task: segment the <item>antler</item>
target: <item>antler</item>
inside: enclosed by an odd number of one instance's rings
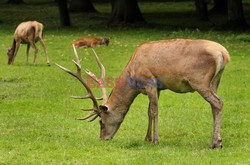
[[[58,64],[56,64],[57,66],[66,72],[78,79],[85,88],[88,94],[85,96],[71,96],[72,98],[79,99],[91,99],[93,103],[93,108],[83,109],[80,110],[87,111],[92,111],[90,114],[83,118],[77,118],[77,120],[83,120],[90,119],[87,121],[92,121],[96,119],[99,115],[101,111],[99,108],[97,100],[103,100],[103,103],[106,103],[107,99],[106,92],[106,90],[103,84],[102,84],[105,78],[105,69],[96,53],[92,48],[93,53],[94,51],[95,58],[101,70],[101,81],[98,81],[98,79],[95,74],[88,70],[84,70],[86,73],[100,85],[102,90],[102,98],[96,98],[91,90],[83,78],[81,72],[82,68],[81,67],[81,60],[80,60],[75,47],[74,44],[72,44],[75,56],[75,60],[72,60],[73,62],[76,66],[77,70],[76,72],[72,72],[72,71]]]
[[[97,79],[97,76],[95,74],[88,70],[85,70],[86,73],[94,80],[99,84],[102,90],[102,95],[101,99],[103,99],[103,104],[106,103],[107,99],[106,91],[106,87],[105,89],[103,82],[104,84],[105,77],[106,75],[105,68],[102,63],[101,63],[99,58],[94,49],[92,49],[93,52],[95,56],[96,61],[98,65],[101,70],[101,78]]]

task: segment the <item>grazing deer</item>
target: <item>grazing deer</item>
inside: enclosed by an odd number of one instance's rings
[[[23,22],[18,25],[15,31],[14,36],[13,44],[12,44],[11,48],[8,49],[7,55],[9,56],[8,63],[9,64],[13,64],[19,48],[20,44],[27,44],[26,57],[26,61],[28,64],[28,59],[30,46],[32,46],[34,49],[34,59],[33,63],[35,64],[38,50],[35,44],[38,40],[39,40],[43,47],[46,58],[47,65],[51,66],[50,65],[49,59],[48,57],[46,48],[45,44],[43,40],[43,31],[44,27],[43,24],[40,23],[36,21],[30,21],[26,22]]]
[[[158,127],[158,99],[160,95],[160,91],[166,89],[179,93],[193,92],[197,91],[211,106],[214,122],[213,134],[211,148],[222,148],[220,132],[223,101],[217,96],[217,90],[225,65],[231,60],[228,51],[221,45],[212,41],[200,40],[174,39],[176,40],[168,40],[156,41],[145,43],[139,46],[122,72],[119,78],[125,80],[133,77],[138,78],[135,82],[136,85],[128,87],[129,81],[122,81],[119,88],[114,88],[109,97],[107,98],[105,89],[102,85],[103,101],[102,105],[98,105],[97,100],[93,93],[86,83],[81,74],[81,65],[76,51],[74,47],[76,61],[74,61],[78,71],[75,73],[59,65],[60,68],[77,78],[87,90],[88,96],[74,96],[74,98],[83,99],[90,98],[93,102],[94,107],[90,109],[83,109],[87,111],[92,111],[92,113],[86,117],[78,120],[87,120],[92,121],[100,116],[100,139],[105,140],[112,139],[119,128],[132,103],[137,95],[141,93],[148,95],[149,100],[148,115],[148,128],[146,136],[146,141],[152,141],[152,127],[153,129],[153,143],[159,144]],[[102,71],[102,75],[101,79],[103,80],[105,76],[105,70],[97,55],[95,54],[97,62]],[[95,80],[100,83],[96,77],[92,72],[85,70],[85,72]],[[153,85],[145,85],[147,79],[153,80]],[[145,86],[142,87],[138,81],[139,77],[141,81],[142,79]]]
[[[96,47],[102,45],[107,45],[108,47],[110,40],[110,38],[103,38],[101,39],[93,37],[82,37],[84,38],[80,38],[73,41],[73,45],[77,48],[87,48],[92,47],[90,48]]]

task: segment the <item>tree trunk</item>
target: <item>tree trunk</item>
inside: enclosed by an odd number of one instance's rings
[[[70,20],[68,9],[67,4],[67,0],[58,0],[58,4],[60,17],[61,25],[64,26],[69,26],[71,25]]]
[[[195,0],[195,4],[196,10],[198,17],[199,20],[204,21],[208,21],[209,19],[208,15],[207,2],[206,4],[205,0]]]
[[[111,1],[112,7],[112,12],[109,21],[109,23],[132,23],[145,22],[145,20],[142,15],[140,9],[139,9],[137,0],[113,0]]]
[[[96,12],[96,10],[93,5],[91,1],[92,0],[73,0],[70,2],[69,11],[72,12]]]
[[[24,3],[23,0],[8,0],[8,2],[6,3],[13,4],[20,4]]]
[[[210,11],[213,13],[227,13],[228,9],[227,8],[228,4],[228,0],[214,0],[214,5],[212,9]]]
[[[247,24],[245,20],[243,9],[242,0],[228,0],[228,24],[230,27],[237,28],[241,28],[246,27]]]

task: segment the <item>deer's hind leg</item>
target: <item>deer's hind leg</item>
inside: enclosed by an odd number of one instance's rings
[[[214,124],[214,128],[212,141],[211,148],[222,148],[222,141],[220,133],[221,121],[222,112],[223,102],[217,95],[217,91],[219,86],[220,81],[223,71],[222,69],[214,78],[211,83],[211,87],[213,95],[216,97],[219,102],[219,108],[214,105],[211,105],[213,116]]]
[[[207,90],[209,91],[203,91],[199,92],[204,99],[210,103],[212,110],[214,122],[213,125],[213,134],[211,147],[212,149],[217,148],[222,148],[222,146],[221,142],[222,142],[220,134],[221,125],[222,111],[223,105],[223,101],[211,90]]]
[[[46,62],[49,67],[50,65],[50,63],[49,58],[47,53],[47,49],[43,39],[41,34],[40,36],[39,34],[39,40],[41,44],[43,47],[44,53],[46,58]]]
[[[214,122],[213,123],[213,133],[211,147],[212,149],[217,148],[222,148],[222,146],[221,142],[222,142],[220,134],[221,127],[221,123],[222,113],[223,103],[222,98],[221,100],[217,94],[216,94],[222,72],[216,76],[212,81],[205,81],[204,79],[204,83],[201,83],[199,85],[190,83],[195,90],[211,105],[213,117]],[[211,82],[209,83],[205,83],[206,82]]]

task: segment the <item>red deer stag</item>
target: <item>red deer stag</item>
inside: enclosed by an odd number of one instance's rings
[[[50,66],[49,58],[48,57],[46,48],[45,44],[43,40],[43,31],[44,27],[43,24],[40,23],[36,21],[29,21],[27,22],[23,22],[17,26],[16,30],[15,30],[13,43],[11,47],[11,48],[8,49],[7,55],[9,56],[8,63],[9,64],[13,64],[19,48],[20,44],[27,44],[26,57],[26,61],[28,64],[28,59],[30,46],[32,46],[34,49],[34,59],[33,63],[35,64],[38,50],[35,44],[38,40],[39,40],[43,47],[46,58],[47,65]]]
[[[81,82],[88,92],[88,96],[76,96],[73,98],[84,99],[90,98],[93,102],[94,107],[90,109],[84,109],[93,112],[86,117],[78,120],[87,120],[92,121],[100,116],[100,139],[105,140],[112,139],[119,128],[133,101],[138,94],[142,93],[148,95],[149,100],[148,115],[148,128],[145,140],[158,144],[159,143],[158,130],[158,100],[161,90],[168,89],[175,92],[180,93],[192,92],[196,91],[211,105],[214,122],[212,141],[211,148],[222,148],[220,132],[223,102],[217,95],[217,90],[225,65],[231,60],[228,51],[221,45],[212,41],[200,40],[174,39],[176,40],[169,40],[155,41],[142,44],[138,47],[125,68],[120,75],[120,79],[126,80],[121,83],[119,88],[114,88],[108,99],[106,96],[106,90],[102,86],[103,96],[103,101],[102,105],[98,106],[97,100],[89,87],[88,87],[81,74],[81,64],[75,49],[74,49],[76,60],[74,62],[77,68],[77,72],[75,73],[59,65],[60,68],[77,78]],[[97,62],[102,71],[102,80],[105,76],[105,70],[96,53],[95,55]],[[98,79],[92,72],[85,70],[86,73],[98,82]],[[151,80],[150,84],[154,85],[147,85],[147,80]],[[132,79],[134,79],[134,85],[130,84]],[[153,129],[153,140],[152,137],[152,127]]]
[[[103,38],[101,39],[93,37],[82,37],[84,38],[80,38],[73,41],[73,45],[77,48],[83,48],[96,47],[102,45],[107,45],[107,47],[110,41],[110,38]]]

